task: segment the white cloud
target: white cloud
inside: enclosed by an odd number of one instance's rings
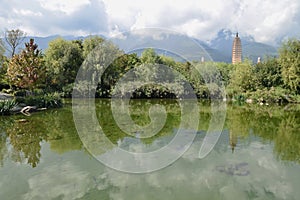
[[[0,17],[2,28],[22,28],[31,35],[74,34],[85,34],[100,33],[108,35],[115,35],[120,32],[132,30],[147,27],[165,28],[174,30],[202,40],[209,40],[215,37],[218,31],[224,28],[234,31],[238,31],[243,35],[252,35],[257,41],[271,43],[282,39],[289,36],[299,36],[300,28],[299,20],[300,2],[297,0],[268,0],[264,1],[258,0],[249,1],[229,0],[225,2],[222,0],[192,0],[188,1],[176,0],[154,0],[150,1],[132,0],[63,0],[54,0],[50,1],[44,0],[21,1],[15,0],[1,0]]]
[[[36,13],[30,10],[23,9],[17,10],[18,9],[13,9],[13,12],[17,14],[17,15],[30,16],[42,16],[42,13],[40,12],[36,12]]]
[[[65,1],[59,0],[50,0],[52,1],[46,0],[39,0],[39,1],[41,5],[44,9],[52,11],[56,11],[58,10],[66,13],[67,14],[71,14],[76,11],[80,9],[83,6],[90,4],[90,1],[88,0],[63,0]]]
[[[58,34],[66,35],[71,34],[71,35],[92,34],[107,32],[107,19],[103,3],[97,0],[73,1],[53,1],[37,0],[27,1],[24,5],[24,2],[13,0],[11,2],[7,0],[3,0],[0,10],[0,21],[5,21],[3,29],[12,29],[19,28],[27,32],[27,35],[35,35],[42,36]],[[10,23],[6,22],[11,19]]]
[[[93,183],[89,176],[88,172],[81,171],[75,166],[70,162],[65,162],[67,163],[53,165],[43,169],[42,173],[34,176],[30,177],[28,181],[29,189],[28,193],[25,194],[23,198],[26,200],[33,199],[43,199],[48,200],[60,197],[65,200],[81,198],[88,190],[93,184]],[[63,172],[63,176],[59,172]]]
[[[176,0],[172,1],[167,0],[139,1],[124,0],[121,2],[117,0],[104,0],[111,26],[117,25],[125,30],[129,30],[147,27],[168,28],[178,31],[203,40],[209,40],[216,36],[216,33],[223,28],[227,28],[234,31],[238,31],[245,35],[253,35],[256,40],[262,42],[267,42],[272,43],[278,38],[295,33],[295,29],[299,29],[296,32],[300,32],[299,23],[294,19],[300,9],[298,0],[274,0],[263,1],[259,0],[249,1],[242,1],[230,0],[225,2],[221,0],[216,0],[204,1],[199,0],[183,1]]]
[[[154,194],[162,199],[183,199],[188,196],[191,199],[199,199],[199,195],[204,199],[235,199],[238,194],[239,199],[247,199],[250,191],[261,197],[266,197],[267,193],[271,195],[276,199],[293,199],[297,194],[296,185],[293,185],[291,179],[288,175],[290,173],[288,168],[283,164],[278,162],[270,149],[267,150],[260,147],[261,143],[257,142],[250,143],[251,152],[247,149],[239,149],[233,154],[228,150],[226,142],[218,145],[224,145],[228,152],[224,152],[221,146],[216,146],[213,151],[206,158],[202,160],[198,158],[199,147],[203,141],[196,140],[192,146],[183,156],[183,157],[170,166],[166,168],[152,173],[140,175],[133,175],[119,172],[106,168],[105,179],[113,187],[118,189],[114,190],[110,190],[110,199],[146,199]],[[244,176],[236,174],[234,175],[218,169],[223,166],[228,167],[246,162],[246,167],[241,171],[247,171],[250,173]],[[295,176],[292,180],[298,180]],[[217,152],[222,150],[222,153]]]

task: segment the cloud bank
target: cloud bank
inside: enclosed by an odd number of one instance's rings
[[[230,0],[226,1],[218,0],[192,0],[188,1],[176,0],[154,0],[150,1],[132,0],[125,0],[121,1],[117,0],[68,0],[64,1],[58,0],[49,1],[43,0],[20,1],[16,0],[1,0],[0,16],[1,30],[19,28],[25,31],[30,35],[44,36],[56,34],[67,35],[77,35],[100,34],[107,36],[115,35],[120,32],[149,27],[165,28],[180,32],[192,37],[203,40],[210,40],[217,36],[218,31],[225,28],[234,31],[238,31],[244,36],[250,35],[254,37],[256,41],[268,43],[276,43],[288,37],[299,37],[300,33],[300,2],[297,0],[268,0],[264,1],[258,0],[249,1],[241,0]]]

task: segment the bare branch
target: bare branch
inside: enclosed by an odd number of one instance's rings
[[[15,29],[17,30],[9,30],[5,31],[5,40],[9,48],[5,48],[10,52],[12,57],[15,55],[16,49],[21,43],[25,38],[26,37],[26,33],[23,31],[19,29]]]

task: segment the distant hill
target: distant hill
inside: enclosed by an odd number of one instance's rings
[[[34,39],[35,43],[38,45],[38,49],[41,49],[44,53],[48,46],[49,42],[59,37],[61,37],[67,40],[74,40],[78,39],[82,39],[86,38],[81,36],[80,37],[74,36],[66,36],[54,35],[50,35],[52,36],[44,37],[28,36],[27,35],[23,41],[23,44],[19,45],[17,48],[17,52],[24,48],[24,44],[25,42],[29,42],[30,39]],[[7,50],[6,53],[7,57],[9,54],[9,53]],[[5,42],[3,38],[2,40]]]
[[[126,39],[119,38],[113,39],[113,42],[126,52],[134,52],[140,55],[144,49],[140,47],[151,47],[155,49],[157,53],[173,57],[177,60],[182,61],[186,59],[191,60],[200,60],[202,56],[207,60],[213,59],[212,60],[220,62],[231,62],[231,58],[232,44],[235,34],[228,30],[223,29],[218,32],[217,37],[209,42],[204,42],[197,39],[191,39],[185,36],[173,34],[163,34],[156,38],[150,35],[137,35],[129,34],[125,35]],[[256,42],[251,36],[245,37],[241,37],[243,53],[243,58],[248,58],[256,62],[258,57],[262,59],[267,56],[277,56],[277,50],[275,47],[265,44]],[[29,41],[30,38],[33,38],[43,52],[47,49],[50,41],[58,37],[61,37],[67,40],[83,39],[86,37],[66,36],[53,35],[47,37],[26,37],[24,42]],[[175,51],[176,52],[169,52],[164,49],[160,49],[162,45],[166,47]],[[195,46],[195,43],[202,47],[203,49]],[[23,46],[19,46],[19,48],[23,48]]]
[[[203,51],[199,51],[199,48],[195,48],[195,46],[188,40],[179,35],[171,34],[173,35],[162,35],[160,39],[155,40],[150,36],[126,35],[126,40],[122,39],[117,39],[113,41],[119,45],[121,49],[133,49],[140,45],[140,46],[159,47],[162,43],[166,46],[172,49],[173,48],[184,47],[185,51],[182,55],[187,58],[193,60],[199,60],[203,55],[207,61],[211,59],[215,61],[222,62],[231,62],[232,44],[235,34],[228,30],[223,29],[218,33],[216,38],[209,42],[204,42],[200,40],[196,39],[191,39],[203,48]],[[243,58],[248,58],[256,62],[258,57],[264,58],[267,56],[277,56],[277,49],[271,45],[255,42],[252,36],[242,36],[241,39],[242,42]],[[167,55],[171,55],[172,53],[160,50],[157,50],[158,53],[162,53]],[[139,54],[143,51],[140,49],[136,51]],[[187,44],[182,44],[182,42],[187,42]],[[206,51],[209,56],[205,53]]]
[[[245,37],[241,36],[242,48],[242,52],[243,58],[248,58],[256,62],[258,57],[261,57],[262,59],[267,56],[277,56],[278,54],[277,49],[274,47],[266,44],[255,42],[255,41],[252,36]],[[235,36],[235,33],[233,33],[229,30],[223,29],[217,34],[217,37],[210,42],[210,47],[214,49],[216,49],[222,54],[225,56],[227,62],[231,62],[232,43]]]

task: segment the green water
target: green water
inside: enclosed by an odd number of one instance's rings
[[[217,144],[209,155],[203,159],[198,159],[198,153],[211,118],[211,110],[208,102],[199,102],[200,116],[198,133],[190,149],[179,159],[169,166],[157,171],[146,174],[130,174],[121,172],[108,168],[95,159],[84,147],[77,133],[73,120],[71,101],[66,101],[65,108],[36,113],[29,117],[18,115],[6,117],[0,117],[0,199],[67,199],[122,199],[126,200],[139,199],[179,199],[300,199],[300,105],[275,106],[265,105],[227,105],[226,119],[223,132]],[[174,130],[180,125],[180,108],[178,102],[171,100],[132,100],[130,106],[130,113],[134,122],[141,126],[151,123],[148,112],[150,106],[157,103],[164,105],[168,114],[164,128],[154,137],[142,139],[137,139],[122,132],[113,120],[109,100],[96,100],[96,108],[98,121],[107,137],[115,144],[129,151],[138,147],[144,151],[151,151],[157,149],[170,142],[174,135]],[[26,119],[25,123],[19,119]]]

